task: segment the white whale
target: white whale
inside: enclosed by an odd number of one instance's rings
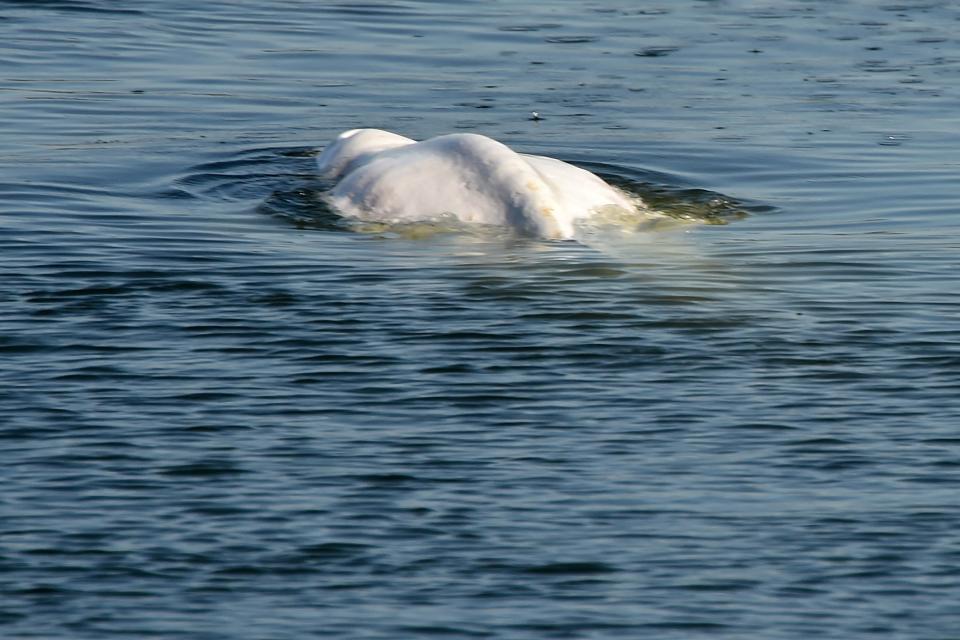
[[[640,203],[615,189],[590,172],[552,158],[516,153],[504,144],[482,135],[466,133],[444,135],[419,142],[390,132],[373,129],[355,129],[340,134],[317,158],[321,176],[337,182],[327,195],[327,200],[340,214],[365,221],[394,223],[436,219],[451,214],[462,222],[505,226],[524,234],[553,239],[574,238],[576,221],[590,217],[599,210],[611,207],[633,212]]]

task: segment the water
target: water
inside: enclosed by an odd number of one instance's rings
[[[4,638],[538,638],[955,638],[960,624],[960,313],[957,152],[960,142],[960,9],[946,1],[509,2],[422,1],[355,3],[50,0],[0,3],[0,355],[0,479],[0,629]],[[358,126],[387,128],[418,139],[450,131],[484,132],[526,152],[551,155],[592,168],[670,209],[728,224],[596,236],[589,243],[541,242],[485,233],[399,233],[389,229],[345,230],[320,204],[312,153],[339,132]]]

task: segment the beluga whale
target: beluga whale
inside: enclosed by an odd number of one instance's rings
[[[517,153],[504,144],[486,136],[472,133],[454,133],[419,141],[386,131],[374,129],[354,129],[341,134],[319,154],[317,160],[320,176],[335,183],[324,198],[340,215],[366,222],[399,223],[436,220],[451,216],[463,223],[501,226],[527,236],[564,240],[574,238],[578,221],[585,220],[601,211],[618,210],[632,212],[643,206],[639,199],[622,192],[591,172],[550,157]]]

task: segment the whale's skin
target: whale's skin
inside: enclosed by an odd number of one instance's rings
[[[576,222],[604,207],[614,206],[632,211],[638,204],[590,172],[553,158],[518,153],[494,139],[479,134],[463,133],[443,135],[419,142],[393,133],[374,129],[357,129],[343,133],[317,157],[320,176],[337,182],[327,194],[328,202],[343,215],[366,221],[395,223],[434,219],[444,215],[453,215],[462,222],[504,226],[526,235],[554,239],[574,238]]]

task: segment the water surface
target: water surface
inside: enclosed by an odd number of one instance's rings
[[[0,505],[0,627],[9,638],[677,638],[953,638],[960,623],[960,328],[957,209],[960,136],[960,10],[949,2],[626,2],[147,2],[120,6],[98,0],[0,1],[0,435],[4,459]],[[343,129],[383,127],[417,139],[452,131],[483,132],[524,152],[551,155],[596,171],[679,213],[716,213],[723,224],[597,236],[590,243],[542,242],[489,233],[405,233],[346,230],[322,207],[312,154]]]

